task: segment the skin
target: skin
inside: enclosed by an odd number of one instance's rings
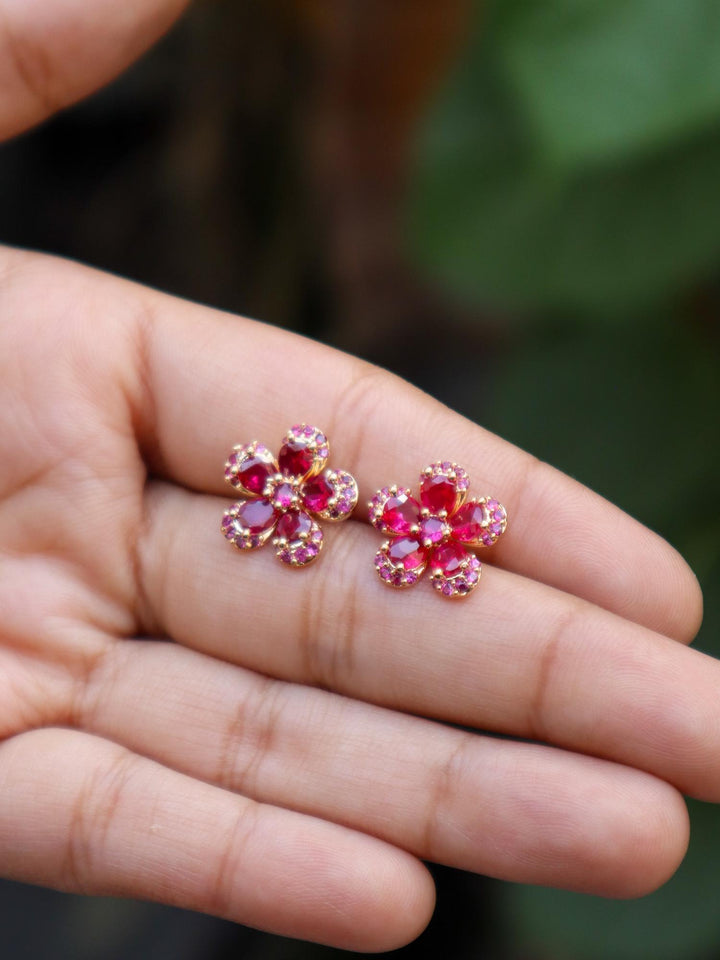
[[[622,897],[646,894],[671,876],[687,849],[688,821],[682,794],[720,801],[720,665],[686,646],[701,623],[701,596],[694,576],[673,548],[601,498],[385,372],[291,334],[184,302],[61,260],[0,248],[0,863],[5,876],[74,891],[148,898],[201,910],[282,934],[364,951],[388,950],[414,939],[432,915],[434,891],[423,858],[507,879]],[[261,439],[276,449],[284,430],[297,419],[318,424],[331,436],[331,464],[354,472],[364,501],[384,482],[414,485],[420,467],[438,458],[458,459],[470,472],[473,493],[500,496],[510,513],[510,528],[484,568],[482,585],[466,602],[446,603],[425,584],[399,594],[378,583],[370,564],[381,539],[361,517],[330,529],[322,559],[306,572],[281,568],[268,549],[240,556],[219,535],[219,520],[228,501],[221,468],[232,443]],[[110,79],[168,27],[183,5],[162,0],[126,3],[74,0],[0,0],[0,132],[10,137]],[[523,742],[464,732],[440,721],[518,736]],[[305,374],[288,378],[288,364]]]

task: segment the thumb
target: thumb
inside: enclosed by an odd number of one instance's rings
[[[155,42],[175,22],[189,0],[0,0],[0,140],[10,137],[45,119],[58,110],[82,98],[113,78]]]

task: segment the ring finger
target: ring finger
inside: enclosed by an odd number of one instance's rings
[[[272,680],[168,643],[124,642],[114,644],[94,672],[76,717],[83,727],[183,772],[264,803],[327,819],[376,836],[425,859],[518,882],[537,883],[614,896],[637,896],[661,884],[675,870],[687,844],[687,814],[681,798],[672,787],[649,775],[613,763],[542,746],[483,737],[298,685]]]
[[[377,581],[370,562],[379,538],[362,524],[345,524],[343,530],[328,529],[328,548],[314,571],[305,573],[279,568],[269,548],[243,557],[230,550],[217,531],[225,501],[157,483],[148,490],[149,531],[141,550],[142,576],[151,619],[146,626],[185,645],[274,677],[323,687],[377,704],[484,729],[534,739],[637,766],[669,781],[684,792],[708,799],[720,800],[720,771],[715,761],[720,749],[720,719],[716,706],[720,663],[582,600],[504,570],[485,566],[481,588],[469,600],[448,604],[423,584],[399,595]]]

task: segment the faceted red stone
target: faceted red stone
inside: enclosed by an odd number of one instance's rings
[[[464,504],[451,519],[451,523],[454,539],[467,543],[479,542],[483,531],[482,522],[485,517],[485,512],[481,504],[474,501],[470,501]]]
[[[418,524],[420,515],[420,505],[414,498],[401,492],[396,496],[389,497],[385,504],[381,519],[384,528],[389,532],[400,535],[409,533],[412,526]]]
[[[288,509],[292,503],[295,490],[291,483],[284,482],[277,485],[274,490],[272,495],[275,505],[280,509]]]
[[[250,500],[243,503],[238,510],[238,518],[246,529],[252,534],[259,534],[269,529],[274,525],[276,518],[276,512],[272,504],[268,500],[263,499],[259,500]]]
[[[303,490],[303,500],[306,507],[315,512],[321,512],[326,509],[335,491],[333,487],[324,475],[320,475],[305,483]]]
[[[245,458],[240,461],[241,467],[237,474],[237,478],[245,490],[256,495],[262,495],[266,481],[273,471],[273,465],[266,462],[256,456],[251,456]]]
[[[443,510],[449,513],[453,510],[456,500],[457,487],[455,481],[441,475],[424,478],[421,484],[421,501],[424,507],[428,508],[433,513],[438,513]]]
[[[312,452],[308,448],[306,441],[299,439],[292,439],[283,445],[279,454],[278,461],[281,471],[286,474],[299,477],[307,474],[312,467],[314,460]]]
[[[439,572],[446,577],[452,577],[461,572],[461,565],[464,561],[469,560],[471,556],[467,550],[458,543],[449,542],[434,550],[430,565],[433,573]]]
[[[426,561],[427,557],[427,551],[418,540],[412,537],[402,537],[392,541],[388,550],[388,556],[391,561],[396,564],[401,564],[405,570],[411,570],[423,565]]]
[[[292,511],[283,515],[279,520],[276,532],[278,536],[282,537],[289,541],[299,540],[302,534],[309,534],[312,529],[313,522],[310,516],[303,512],[298,512]]]
[[[420,526],[420,540],[424,543],[438,544],[444,539],[446,526],[443,521],[435,517],[429,517],[421,521]]]

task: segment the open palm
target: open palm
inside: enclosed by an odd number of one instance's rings
[[[7,876],[79,891],[146,897],[210,912],[289,935],[365,950],[396,947],[420,932],[432,909],[433,885],[420,857],[513,880],[623,896],[647,892],[670,876],[686,850],[687,817],[681,793],[720,800],[720,666],[685,646],[698,627],[702,606],[694,577],[672,549],[607,502],[382,371],[282,331],[198,307],[62,261],[4,249],[0,254],[0,859]],[[331,436],[334,462],[354,472],[365,500],[384,482],[413,484],[420,466],[439,458],[461,461],[479,493],[493,492],[507,505],[512,523],[471,599],[449,604],[427,587],[398,594],[380,585],[371,568],[378,539],[363,516],[327,532],[327,548],[308,571],[284,569],[267,550],[241,556],[218,533],[227,494],[222,467],[232,443],[261,439],[272,447],[295,419],[316,423]],[[21,11],[45,6],[4,1],[18,68],[3,81],[17,107],[0,118],[7,135],[40,118],[42,105],[73,97],[103,79],[97,56],[86,76],[62,79],[70,95],[38,97],[22,51],[39,47]],[[146,45],[181,4],[138,3],[144,17],[121,25],[134,37],[123,48],[127,59]],[[68,25],[83,10],[81,0],[64,0]],[[516,740],[468,732],[458,726],[509,735]],[[50,64],[55,34],[41,39]]]

